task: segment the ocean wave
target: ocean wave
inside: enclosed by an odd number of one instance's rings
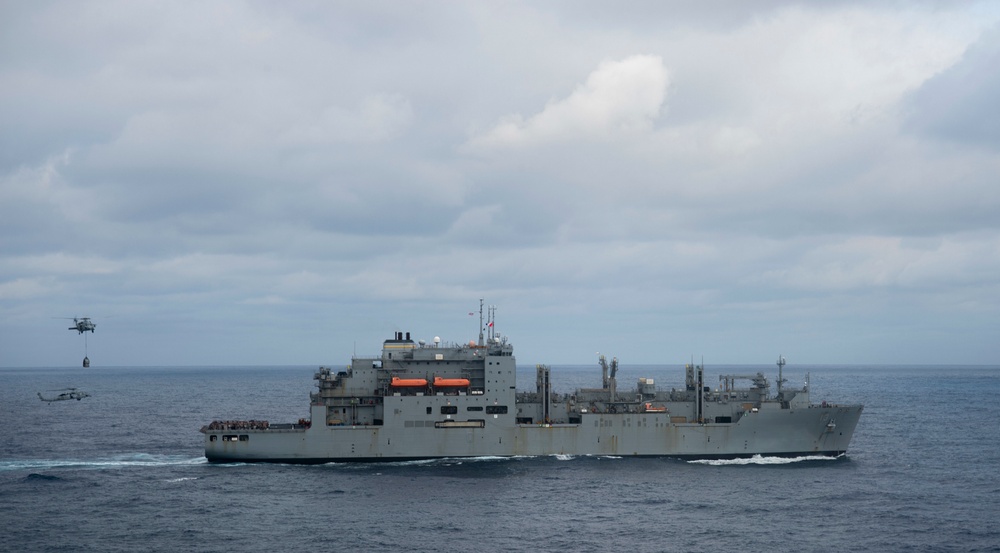
[[[199,478],[195,477],[182,477],[178,478],[175,478],[166,480],[166,482],[171,483],[183,482],[185,481],[196,480]]]
[[[35,473],[30,473],[23,479],[26,481],[59,481],[63,479],[55,476]]]
[[[374,462],[340,461],[324,463],[320,466],[335,468],[342,470],[354,470],[365,471],[374,468],[380,468],[426,466],[449,466],[478,463],[505,462],[513,460],[529,459],[534,457],[528,456],[506,456],[484,455],[483,456],[461,457],[448,457],[392,461],[390,460]],[[228,465],[243,464],[241,463],[231,463]]]
[[[134,453],[94,459],[44,459],[10,460],[0,461],[0,471],[35,470],[68,469],[100,469],[130,467],[153,467],[187,465],[196,465],[208,463],[204,457],[191,458],[186,456],[158,455],[142,453]]]
[[[753,457],[747,458],[727,459],[705,460],[695,460],[687,461],[691,464],[701,464],[715,466],[727,466],[736,465],[740,466],[749,465],[782,465],[802,462],[819,461],[834,461],[839,459],[839,457],[820,456],[784,457],[770,456],[772,457],[763,457],[759,455],[754,455]]]

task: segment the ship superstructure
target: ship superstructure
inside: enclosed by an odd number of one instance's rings
[[[785,359],[779,357],[777,391],[773,397],[764,373],[720,375],[718,387],[707,386],[702,365],[686,364],[684,386],[661,390],[651,378],[640,378],[632,390],[617,389],[617,359],[600,358],[602,387],[561,394],[552,390],[550,367],[537,365],[535,391],[516,391],[516,365],[511,342],[495,331],[495,311],[491,308],[485,324],[480,310],[480,340],[462,344],[414,341],[409,332],[397,332],[384,343],[379,357],[355,357],[344,371],[321,367],[314,376],[318,390],[310,395],[310,416],[295,423],[271,424],[266,421],[216,421],[202,428],[207,459],[216,462],[248,461],[298,463],[319,463],[339,461],[381,461],[454,457],[568,455],[664,456],[701,459],[764,456],[842,455],[846,452],[864,406],[858,405],[810,404],[808,383],[799,390],[786,390],[781,374]]]

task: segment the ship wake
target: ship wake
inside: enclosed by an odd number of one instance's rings
[[[107,469],[137,467],[156,467],[190,465],[198,465],[208,463],[204,457],[192,457],[171,455],[158,455],[142,453],[134,453],[94,459],[54,459],[5,460],[0,462],[0,471],[70,469]]]
[[[731,466],[735,465],[739,466],[752,465],[784,465],[805,462],[828,461],[840,460],[841,456],[835,457],[817,455],[796,457],[790,457],[768,456],[754,455],[753,457],[747,458],[704,460],[692,460],[687,462],[691,464],[700,464],[714,466]]]

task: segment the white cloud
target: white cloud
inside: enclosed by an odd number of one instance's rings
[[[661,113],[667,94],[668,74],[661,57],[653,55],[634,55],[619,61],[603,62],[568,97],[550,103],[540,112],[526,119],[520,115],[512,115],[484,134],[471,140],[469,146],[472,151],[497,147],[525,147],[544,142],[586,139],[612,140],[618,135],[650,130]]]
[[[987,147],[994,151],[1000,148],[1000,110],[995,99],[1000,95],[1000,75],[995,69],[1000,63],[1000,25],[996,25],[982,36],[966,50],[961,60],[928,80],[920,89],[913,92],[907,103],[910,128],[938,137]]]
[[[52,294],[57,285],[54,278],[48,277],[41,277],[39,278],[20,278],[5,282],[0,282],[0,301],[20,301],[44,298]]]

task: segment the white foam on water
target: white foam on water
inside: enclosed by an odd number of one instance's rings
[[[530,458],[523,456],[477,456],[475,457],[448,457],[421,459],[401,461],[362,462],[344,461],[323,463],[322,466],[339,468],[344,469],[354,469],[365,470],[374,466],[396,467],[438,465],[448,466],[453,465],[459,465],[468,463],[506,461],[514,459]]]
[[[206,464],[208,459],[201,457],[192,458],[184,456],[156,455],[140,453],[93,459],[39,459],[0,461],[0,471],[27,470],[43,470],[71,468],[76,469],[99,469],[133,467],[155,467]]]
[[[691,464],[701,464],[715,466],[731,466],[736,465],[740,466],[751,465],[780,465],[811,461],[829,461],[836,460],[838,457],[820,456],[784,457],[763,457],[759,455],[748,458],[705,460],[693,460],[688,462]]]

